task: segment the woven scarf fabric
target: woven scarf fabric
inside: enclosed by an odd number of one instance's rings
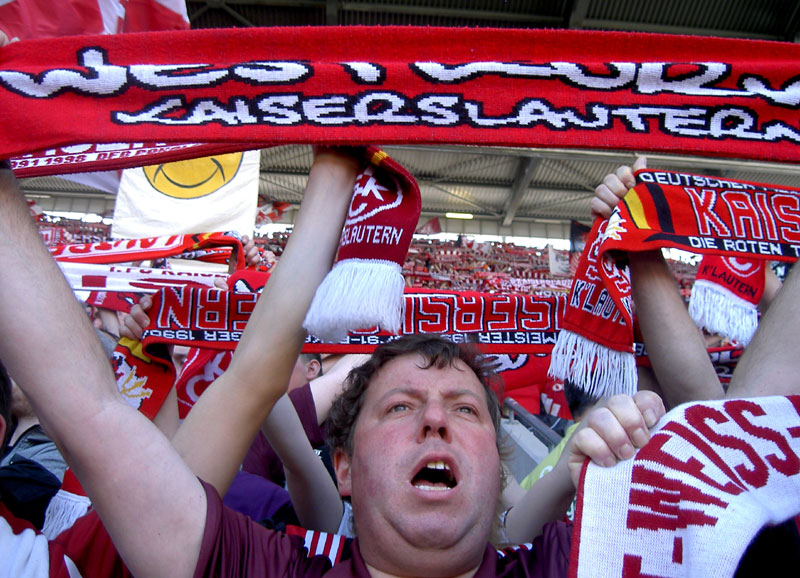
[[[349,330],[377,326],[391,333],[398,333],[403,321],[403,292],[405,285],[402,270],[420,214],[421,201],[419,188],[414,178],[400,165],[377,147],[370,146],[363,151],[365,165],[356,179],[340,239],[336,262],[317,289],[303,324],[307,331],[326,341],[335,342],[345,338]]]
[[[705,255],[700,263],[689,303],[689,314],[698,326],[714,334],[722,335],[745,346],[749,343],[758,325],[758,312],[757,307],[764,293],[766,263],[759,260],[711,255]]]
[[[618,268],[611,257],[600,252],[608,221],[596,219],[578,264],[562,325],[564,330],[560,333],[553,353],[549,372],[553,377],[563,380],[569,379],[593,396],[619,392],[632,394],[635,390],[636,376],[633,336],[633,321],[630,280],[626,270]]]
[[[596,223],[581,260],[587,265],[578,269],[562,325],[570,332],[563,332],[554,352],[551,372],[558,378],[571,379],[583,388],[604,395],[635,392],[635,372],[628,371],[633,340],[632,311],[630,300],[630,283],[626,269],[620,268],[612,257],[615,251],[646,251],[669,247],[705,254],[762,260],[795,261],[800,253],[800,190],[691,174],[652,170],[636,172],[637,185],[629,191],[606,222]],[[616,357],[615,352],[624,354],[623,367],[605,363],[609,356]],[[604,289],[616,308],[606,309],[606,299],[598,306]]]
[[[175,382],[176,372],[171,356],[165,343],[149,343],[146,348],[141,342],[126,338],[122,338],[115,349],[111,361],[114,371],[119,392],[130,405],[152,420],[163,404]]]
[[[457,342],[475,341],[481,347],[487,365],[503,379],[503,394],[513,397],[532,413],[539,413],[540,407],[553,415],[569,418],[561,384],[547,376],[552,351],[562,326],[566,297],[563,293],[548,295],[506,295],[414,289],[407,289],[403,333],[436,333]],[[258,297],[257,292],[266,274],[244,270],[233,274],[228,281],[232,293],[194,287],[171,287],[154,293],[149,326],[145,329],[142,343],[123,341],[119,347],[118,374],[119,387],[136,394],[132,403],[143,406],[146,414],[155,414],[174,380],[174,370],[163,352],[163,345],[185,345],[191,348],[176,383],[181,417],[185,416],[204,390],[225,371]],[[375,329],[351,332],[339,343],[325,343],[310,335],[302,350],[307,353],[370,353],[379,345],[396,338],[393,334]],[[721,380],[728,382],[742,348],[709,348],[709,356]],[[636,344],[637,362],[648,364],[646,352],[642,344]]]
[[[494,353],[548,353],[555,343],[566,300],[563,294],[545,296],[496,294],[408,289],[405,294],[405,312],[401,334],[436,333],[457,342],[474,341]],[[194,287],[172,287],[154,293],[149,325],[144,331],[143,339],[147,344],[161,342],[232,350],[236,346],[258,298],[255,293],[234,293]],[[374,327],[358,331],[351,331],[341,343],[328,344],[310,335],[303,350],[307,352],[336,353],[369,353],[378,345],[397,337]]]
[[[0,136],[0,158],[14,158],[13,167],[20,177],[129,167],[277,144],[318,142],[326,144],[439,143],[659,151],[784,161],[800,161],[796,64],[800,57],[800,46],[790,43],[596,31],[432,28],[428,27],[320,27],[314,28],[220,29],[25,40],[0,48],[0,108],[4,113],[4,130]]]
[[[587,463],[581,475],[570,568],[571,578],[642,576],[677,578],[696,576],[732,576],[747,545],[764,524],[774,525],[800,514],[800,396],[717,401],[679,406],[664,416],[650,442],[632,458],[609,469]]]
[[[178,271],[167,269],[158,269],[76,262],[72,261],[59,261],[58,263],[71,288],[75,290],[118,292],[154,292],[163,287],[176,286],[203,286],[209,288],[214,288],[214,279],[219,278],[219,274],[201,271]],[[101,303],[91,303],[101,307]]]
[[[206,388],[225,370],[258,298],[258,293],[226,291],[186,286],[166,288],[154,293],[149,326],[145,328],[141,343],[122,339],[114,355],[118,386],[132,405],[151,418],[157,412],[175,381],[175,369],[165,351],[166,344],[192,347],[177,382],[180,415],[184,416]],[[477,341],[489,357],[488,363],[508,380],[507,389],[514,390],[539,383],[546,392],[551,384],[545,374],[547,356],[555,342],[566,298],[563,294],[544,297],[409,290],[405,296],[405,315],[402,333],[436,333],[457,342]],[[348,334],[341,343],[329,344],[310,335],[302,351],[310,353],[370,353],[380,344],[396,338],[391,333],[374,328]],[[258,280],[248,279],[244,289],[258,289]],[[242,272],[228,285],[237,286],[248,272]],[[563,413],[563,407],[550,407],[555,414]],[[562,404],[560,396],[549,404]]]

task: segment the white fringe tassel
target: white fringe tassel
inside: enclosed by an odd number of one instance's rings
[[[379,326],[383,330],[398,334],[402,326],[404,315],[404,281],[401,267],[395,262],[382,260],[346,259],[335,264],[318,288],[304,322],[304,327],[309,333],[326,342],[337,342],[345,339],[349,330]]]
[[[551,356],[551,362],[548,375],[563,380],[568,379],[591,396],[608,397],[617,394],[633,395],[637,389],[637,375],[634,355],[631,353],[615,351],[570,331],[562,330],[559,334]]]
[[[713,334],[720,334],[744,346],[748,345],[758,327],[758,312],[756,306],[746,301],[719,285],[703,280],[697,280],[694,285],[689,304],[689,313],[695,324]]]
[[[45,521],[41,532],[50,540],[54,540],[61,532],[73,526],[76,520],[87,513],[91,505],[91,502],[88,497],[75,494],[62,489],[59,489],[48,505],[45,515]]]

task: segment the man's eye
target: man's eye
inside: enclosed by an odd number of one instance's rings
[[[408,405],[404,403],[397,403],[389,407],[389,412],[392,413],[400,412],[405,411],[409,409]]]
[[[473,415],[477,415],[477,413],[473,407],[469,406],[461,406],[457,408],[457,411],[468,414]]]

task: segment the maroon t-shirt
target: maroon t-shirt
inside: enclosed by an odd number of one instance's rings
[[[328,558],[323,556],[308,557],[301,538],[272,531],[223,506],[220,498],[213,488],[204,483],[207,496],[207,519],[201,549],[194,578],[238,578],[242,577],[259,578],[316,578],[324,575],[328,578],[342,578],[346,576],[369,577],[369,573],[359,551],[357,539],[351,547],[352,557],[332,567]],[[506,577],[555,578],[567,576],[571,538],[569,527],[560,522],[547,524],[542,535],[535,540],[531,551],[519,550],[501,554],[487,544],[482,563],[475,578]]]

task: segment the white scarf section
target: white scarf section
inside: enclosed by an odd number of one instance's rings
[[[637,576],[680,577],[700,576],[731,577],[750,542],[763,526],[778,524],[800,514],[800,396],[713,401],[683,405],[670,411],[659,424],[650,442],[634,458],[609,469],[590,464],[584,467],[578,499],[570,574],[573,578]]]

